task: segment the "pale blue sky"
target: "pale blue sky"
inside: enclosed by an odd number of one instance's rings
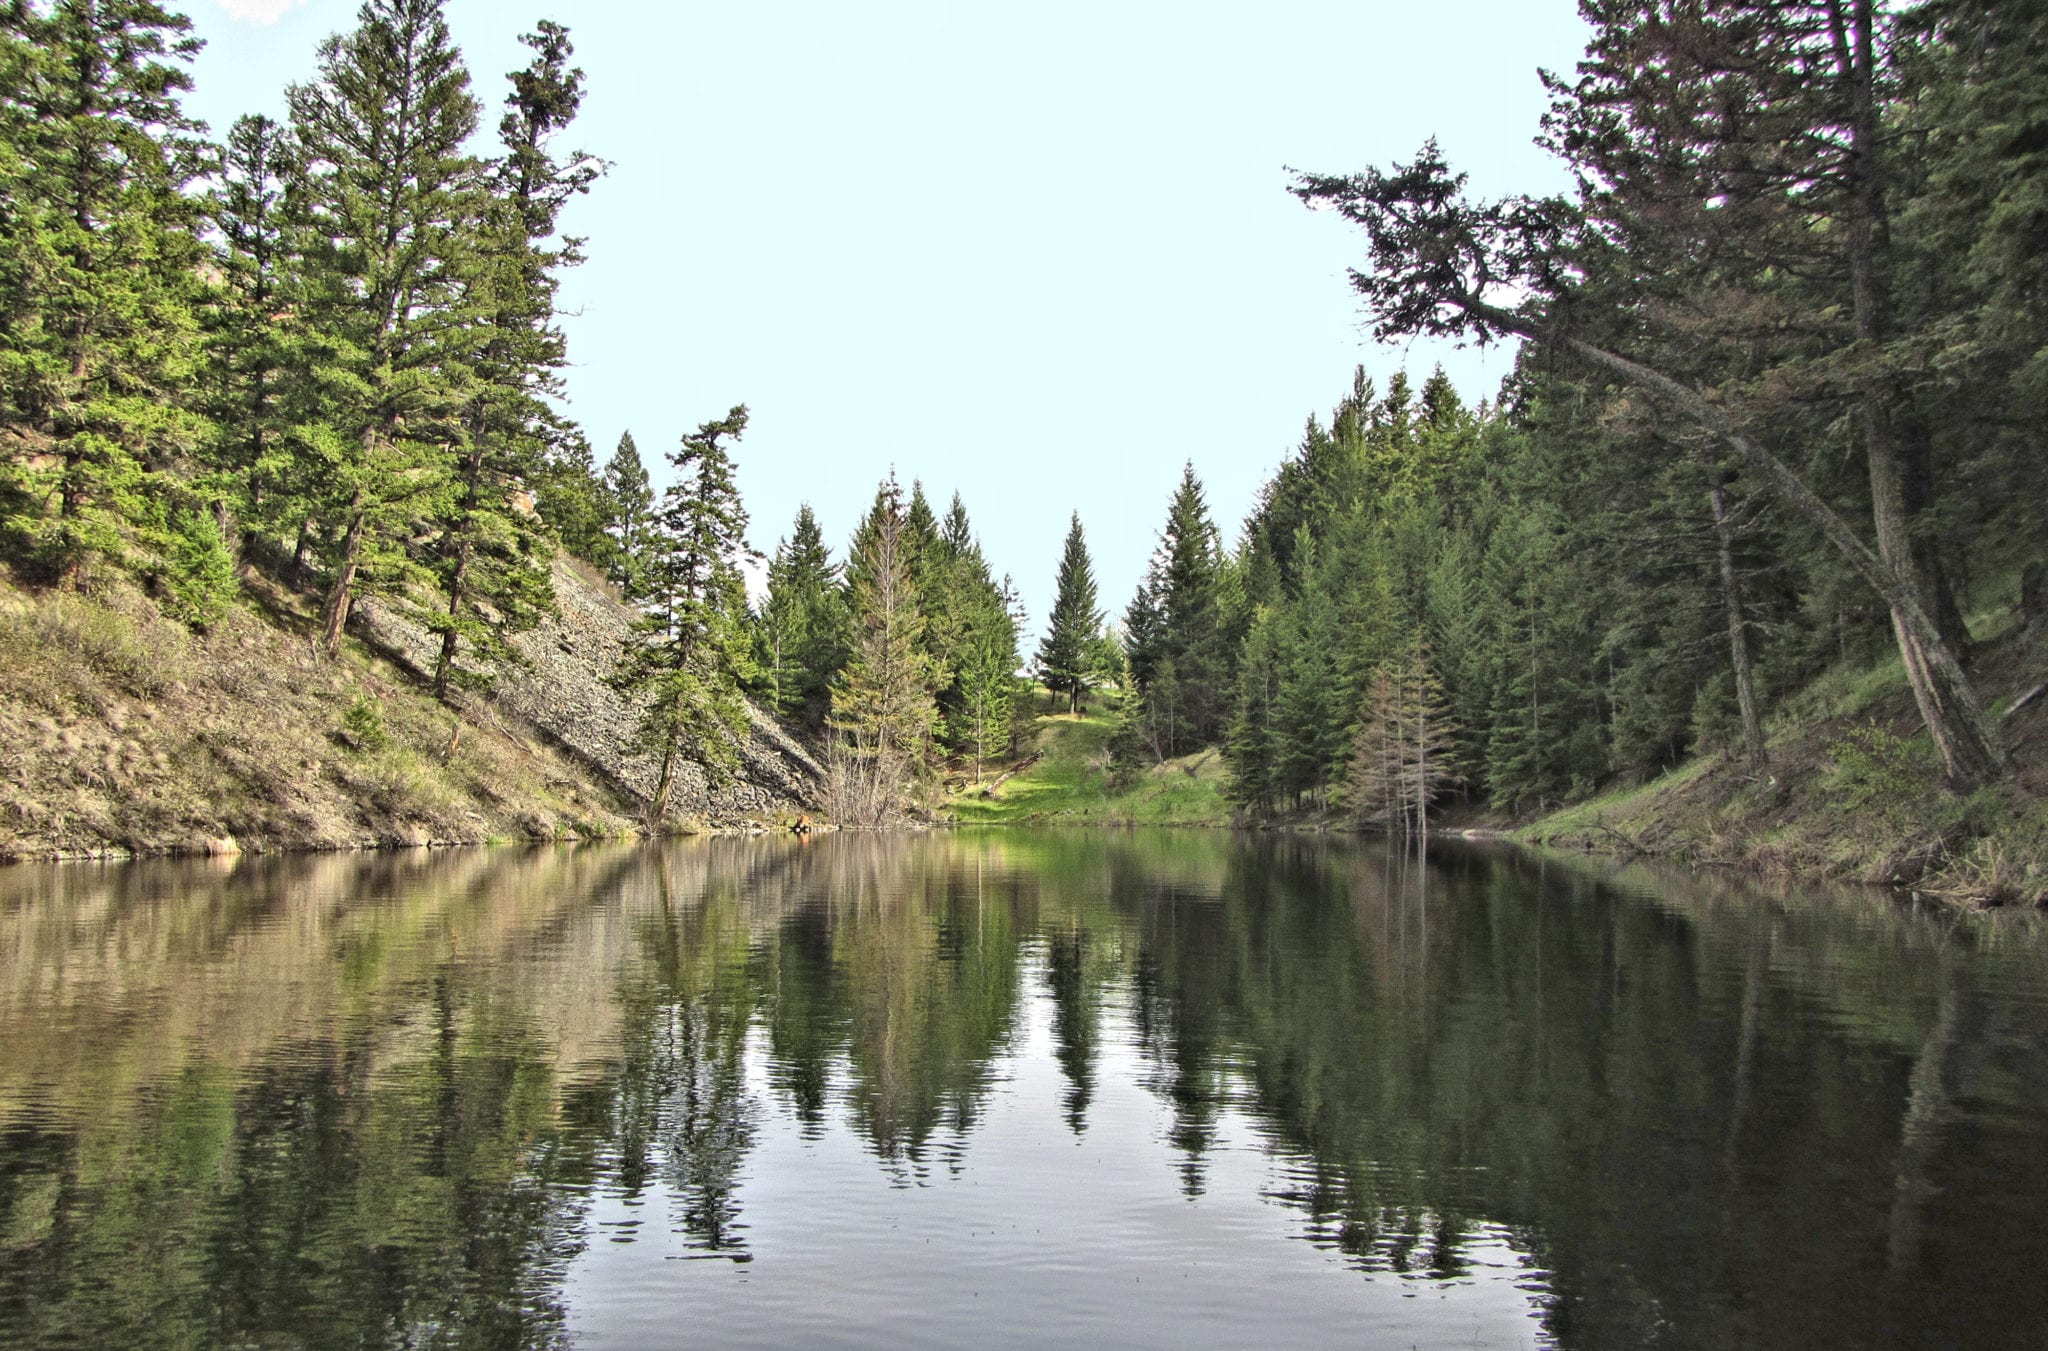
[[[573,141],[617,164],[569,220],[589,241],[590,262],[568,279],[571,404],[603,460],[629,427],[653,468],[685,429],[746,401],[754,417],[738,458],[756,546],[768,552],[807,499],[838,550],[886,471],[924,481],[939,510],[957,487],[998,573],[1014,572],[1036,627],[1046,614],[1069,510],[1080,510],[1112,618],[1137,585],[1183,461],[1192,458],[1228,539],[1311,413],[1334,405],[1360,360],[1379,379],[1406,363],[1419,379],[1440,359],[1469,401],[1493,394],[1509,354],[1368,344],[1343,272],[1361,253],[1355,232],[1286,195],[1284,165],[1338,172],[1406,157],[1431,134],[1485,194],[1558,188],[1563,175],[1530,143],[1543,102],[1536,67],[1569,69],[1584,41],[1573,0],[1205,4],[650,3],[451,0],[450,18],[494,127],[505,73],[525,62],[515,36],[546,16],[569,25],[590,89]],[[190,107],[221,131],[241,111],[281,112],[283,85],[310,75],[317,40],[354,22],[354,0],[187,0],[207,47]]]

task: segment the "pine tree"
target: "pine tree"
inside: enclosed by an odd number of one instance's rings
[[[629,596],[634,591],[638,559],[651,528],[654,498],[648,474],[630,430],[622,435],[602,474],[604,533],[612,545],[612,556],[607,565],[607,573]]]
[[[542,462],[534,467],[529,481],[538,517],[564,550],[593,565],[617,582],[617,552],[615,542],[607,532],[611,507],[606,484],[599,472],[589,440],[566,425],[555,428]],[[653,498],[650,490],[647,500],[648,517],[651,521]]]
[[[814,513],[806,503],[799,510],[790,536],[779,542],[768,569],[767,593],[760,612],[761,664],[769,680],[771,699],[779,711],[821,729],[829,709],[831,685],[845,662],[849,637],[846,599]]]
[[[1254,614],[1238,666],[1237,685],[1224,750],[1231,771],[1227,792],[1239,809],[1258,817],[1268,814],[1277,806],[1279,743],[1283,734],[1278,709],[1284,655],[1281,621],[1273,609],[1261,606]]]
[[[829,724],[835,733],[829,790],[835,817],[852,824],[877,825],[926,796],[930,779],[933,731],[937,720],[935,672],[922,648],[923,624],[913,581],[911,535],[901,495],[893,479],[886,482],[859,538],[858,552],[848,568],[853,580],[849,597],[854,635],[851,657],[833,684]]]
[[[295,310],[297,236],[287,195],[303,171],[290,129],[265,116],[245,116],[235,122],[225,143],[218,181],[207,203],[219,242],[216,254],[223,279],[208,336],[213,355],[208,401],[216,430],[212,461],[223,522],[231,505],[244,519],[245,530],[297,531],[302,522],[306,483],[288,437],[302,410],[296,406],[294,373],[307,363]]]
[[[321,44],[317,79],[289,90],[293,129],[307,162],[307,321],[333,352],[320,374],[327,417],[304,437],[323,478],[319,511],[340,533],[328,541],[332,573],[320,619],[324,647],[335,652],[356,593],[366,587],[398,592],[410,581],[432,580],[405,548],[411,523],[449,512],[456,453],[463,447],[484,317],[468,282],[488,202],[481,166],[465,149],[480,112],[442,12],[442,0],[364,0],[357,29]]]
[[[528,626],[553,604],[549,554],[537,515],[520,508],[518,493],[543,464],[549,436],[582,438],[563,424],[549,400],[561,394],[559,371],[567,362],[566,344],[554,311],[560,271],[581,261],[580,240],[557,237],[560,215],[570,199],[586,191],[605,166],[579,152],[558,161],[550,143],[574,119],[583,98],[583,73],[567,64],[574,50],[562,26],[543,21],[520,41],[536,53],[530,65],[508,77],[512,87],[498,131],[504,154],[492,168],[490,192],[466,266],[467,304],[481,310],[482,347],[476,358],[450,513],[445,517],[436,566],[447,606],[435,622],[443,637],[433,679],[437,694],[445,694],[460,642],[498,659],[510,655],[503,636]]]
[[[727,443],[743,435],[748,415],[744,405],[732,408],[725,418],[703,424],[668,457],[678,477],[665,491],[644,558],[641,617],[613,675],[614,686],[644,702],[635,748],[657,759],[656,782],[645,811],[649,831],[661,828],[682,762],[698,763],[713,784],[724,780],[738,767],[749,718],[740,682],[750,674],[745,586],[738,562],[750,553],[745,538],[747,515],[734,480]]]
[[[957,491],[945,516],[928,540],[919,537],[916,494],[906,519],[912,538],[918,539],[923,563],[916,574],[920,609],[925,619],[924,647],[939,681],[940,737],[950,753],[982,759],[1010,739],[1013,674],[1019,665],[1014,600],[994,579]],[[998,701],[1006,707],[999,715],[994,708]]]
[[[17,2],[0,14],[0,188],[0,423],[26,430],[47,452],[0,461],[0,538],[36,572],[68,579],[94,554],[120,560],[138,528],[175,536],[200,503],[167,470],[203,446],[209,427],[184,396],[203,359],[196,316],[202,251],[195,232],[199,201],[182,191],[209,158],[180,102],[191,83],[185,68],[199,49],[188,20],[146,0],[57,0],[47,10]]]
[[[1224,561],[1216,528],[1210,519],[1202,487],[1190,464],[1185,466],[1147,575],[1125,616],[1125,642],[1134,691],[1123,712],[1133,723],[1117,740],[1121,748],[1144,748],[1158,759],[1172,758],[1222,738],[1231,694],[1231,668],[1242,633],[1227,615]]]
[[[999,755],[1011,742],[1017,683],[1015,637],[992,625],[981,630],[965,653],[956,680],[958,701],[948,720],[949,741],[972,760],[974,782],[981,780],[984,762]]]
[[[1335,572],[1322,567],[1313,538],[1303,529],[1293,548],[1305,576],[1302,593],[1272,635],[1280,651],[1277,688],[1273,695],[1273,787],[1279,791],[1322,801],[1332,780],[1341,774],[1346,757],[1346,685],[1339,664],[1330,658],[1339,648],[1340,627],[1337,598],[1328,584]]]
[[[1160,598],[1162,645],[1175,663],[1182,690],[1183,733],[1176,735],[1176,744],[1187,749],[1213,741],[1219,733],[1228,656],[1220,593],[1222,559],[1217,530],[1210,518],[1203,489],[1189,463],[1172,501],[1162,539],[1165,567]]]
[[[1081,701],[1094,685],[1089,651],[1104,618],[1097,608],[1097,591],[1079,514],[1073,513],[1057,575],[1056,595],[1045,635],[1036,654],[1040,679],[1052,692],[1069,696],[1070,712],[1079,713]]]
[[[1376,823],[1391,831],[1397,824],[1405,837],[1416,837],[1427,847],[1429,810],[1437,797],[1460,778],[1450,756],[1454,733],[1440,685],[1432,671],[1426,645],[1417,641],[1403,660],[1387,663],[1373,673],[1361,713],[1351,761],[1350,794],[1353,811],[1361,822]]]

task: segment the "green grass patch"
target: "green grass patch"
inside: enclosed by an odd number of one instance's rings
[[[1544,843],[1564,838],[1576,838],[1601,827],[1628,822],[1667,795],[1701,778],[1716,762],[1714,758],[1702,756],[1689,760],[1654,779],[1638,784],[1617,788],[1565,807],[1513,832],[1514,837],[1532,843]]]
[[[947,815],[963,824],[990,825],[1068,823],[1152,825],[1227,825],[1234,817],[1223,790],[1228,775],[1219,752],[1213,749],[1155,766],[1125,787],[1110,785],[1108,743],[1113,731],[1113,718],[1106,710],[1078,715],[1058,714],[1037,719],[1037,747],[1044,757],[987,796],[977,785],[954,797],[946,806]]]

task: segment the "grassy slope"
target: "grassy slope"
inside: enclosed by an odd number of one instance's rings
[[[1604,852],[1639,852],[1701,865],[1736,866],[1781,876],[1833,878],[1896,886],[1968,904],[2048,905],[2048,700],[2039,700],[2002,724],[2014,769],[2007,781],[1965,796],[1940,788],[1933,750],[1916,714],[1899,662],[1895,658],[1872,667],[1841,666],[1786,702],[1768,728],[1773,773],[1761,784],[1738,762],[1722,756],[1697,757],[1652,782],[1617,789],[1528,823],[1513,833],[1527,842]],[[1975,667],[1978,679],[1997,712],[2048,675],[2048,635],[2030,640],[2010,630],[1983,644]]]
[[[951,799],[946,814],[964,824],[1062,823],[1132,825],[1225,825],[1233,814],[1222,793],[1225,773],[1220,755],[1213,750],[1157,766],[1128,788],[1114,791],[1108,784],[1106,744],[1112,730],[1112,717],[1105,711],[1075,715],[1058,714],[1038,718],[1036,749],[1044,752],[1043,758],[1003,784],[992,798],[973,787]]]
[[[133,852],[216,852],[614,835],[631,829],[627,806],[570,759],[488,722],[463,721],[351,639],[336,663],[315,656],[305,606],[261,583],[205,636],[165,619],[147,598],[117,581],[93,600],[63,592],[25,592],[0,577],[0,859]],[[360,701],[380,711],[388,741],[374,749],[344,732],[343,716]]]

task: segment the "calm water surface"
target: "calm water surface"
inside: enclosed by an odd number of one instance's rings
[[[1721,883],[1463,847],[1417,864],[1369,846],[1205,833],[969,833],[0,870],[0,1347],[1278,1345],[1497,1347],[2048,1345],[2048,937],[2031,917],[1960,921],[1868,897],[1771,895]]]

